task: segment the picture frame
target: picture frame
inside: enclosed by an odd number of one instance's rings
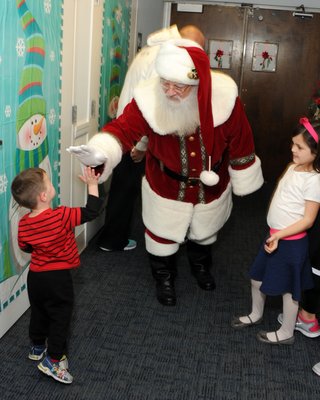
[[[261,72],[276,72],[278,51],[279,47],[278,43],[262,42],[254,42],[253,54],[252,63],[252,71]]]
[[[210,64],[211,68],[218,69],[231,69],[232,60],[233,40],[229,40],[211,39],[209,42],[209,54]]]

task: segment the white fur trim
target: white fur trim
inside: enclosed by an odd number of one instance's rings
[[[87,145],[98,150],[104,154],[108,158],[104,166],[104,170],[99,180],[100,183],[106,181],[111,174],[114,167],[121,161],[122,155],[122,150],[121,146],[116,138],[110,134],[106,133],[96,133],[89,141]]]
[[[179,245],[178,243],[166,244],[160,243],[151,238],[146,232],[145,236],[146,250],[151,254],[158,256],[169,256],[175,254],[179,249]]]
[[[241,170],[234,170],[230,165],[228,169],[231,180],[231,182],[233,189],[233,194],[241,196],[246,195],[252,193],[257,190],[262,186],[264,181],[261,168],[261,162],[259,158],[255,155],[255,162],[249,167],[245,169]]]
[[[233,79],[221,72],[211,72],[212,82],[212,107],[214,126],[219,126],[228,120],[233,110],[238,93],[238,89]],[[141,83],[134,89],[134,97],[142,114],[152,129],[157,133],[161,135],[165,135],[171,133],[165,131],[158,124],[156,116],[157,110],[159,106],[157,85],[158,87],[159,77],[154,77]]]
[[[179,243],[183,242],[187,234],[190,239],[198,241],[207,241],[211,244],[215,239],[214,237],[226,222],[230,215],[232,207],[231,185],[229,184],[227,188],[220,198],[207,204],[198,204],[194,206],[190,203],[181,202],[164,198],[152,191],[145,177],[143,178],[142,189],[143,208],[142,206],[144,224],[151,232],[160,237]]]
[[[215,127],[221,125],[228,120],[233,110],[238,93],[238,88],[236,84],[233,79],[229,76],[221,72],[215,72],[211,71],[212,85],[212,109],[214,124]]]
[[[175,25],[170,26],[170,27],[159,30],[152,33],[147,37],[147,45],[150,46],[155,46],[160,45],[165,42],[171,39],[181,38],[177,25],[173,24]]]
[[[231,184],[229,184],[226,189],[219,198],[209,203],[205,204],[200,203],[195,205],[194,208],[193,216],[188,236],[191,240],[200,241],[206,241],[206,239],[212,240],[212,236],[217,234],[227,221],[231,213],[232,207],[232,195]]]
[[[183,243],[192,219],[193,207],[192,203],[186,203],[173,200],[162,197],[155,193],[151,188],[145,177],[144,176],[142,183],[142,203],[143,201],[142,213],[144,225],[153,233],[158,236],[179,243]]]
[[[199,85],[199,78],[195,79],[189,78],[189,75],[195,68],[193,61],[186,49],[178,46],[191,47],[197,47],[203,49],[198,44],[188,39],[179,39],[175,40],[169,41],[162,45],[157,55],[155,62],[155,68],[159,76],[169,81],[177,82],[181,84],[190,85]]]

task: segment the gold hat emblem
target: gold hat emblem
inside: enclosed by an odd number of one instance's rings
[[[195,79],[193,80],[199,79],[197,71],[194,67],[187,75],[188,78],[191,79]]]

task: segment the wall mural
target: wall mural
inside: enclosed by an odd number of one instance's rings
[[[14,176],[25,168],[38,166],[46,170],[52,180],[57,192],[59,191],[60,89],[56,89],[61,87],[60,77],[62,24],[62,0],[18,0],[0,2],[0,17],[2,34],[0,41],[0,80],[1,84],[0,107],[0,141],[0,196],[1,200],[0,221],[0,337],[28,307],[26,288],[26,276],[28,268],[29,256],[19,250],[17,243],[17,228],[19,219],[27,210],[17,206],[10,193],[10,186]],[[53,206],[58,206],[58,198],[56,197]]]
[[[127,0],[110,0],[105,2],[104,17],[104,25],[102,49],[101,87],[100,88],[100,116],[99,125],[101,127],[116,116],[119,96],[124,80],[127,69],[128,51],[130,28],[131,1]]]

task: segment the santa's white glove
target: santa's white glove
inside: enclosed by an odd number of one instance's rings
[[[86,145],[82,145],[78,146],[71,146],[66,149],[70,154],[74,154],[78,159],[81,163],[87,166],[95,167],[102,164],[105,164],[107,160],[107,157],[100,151],[93,147]]]

